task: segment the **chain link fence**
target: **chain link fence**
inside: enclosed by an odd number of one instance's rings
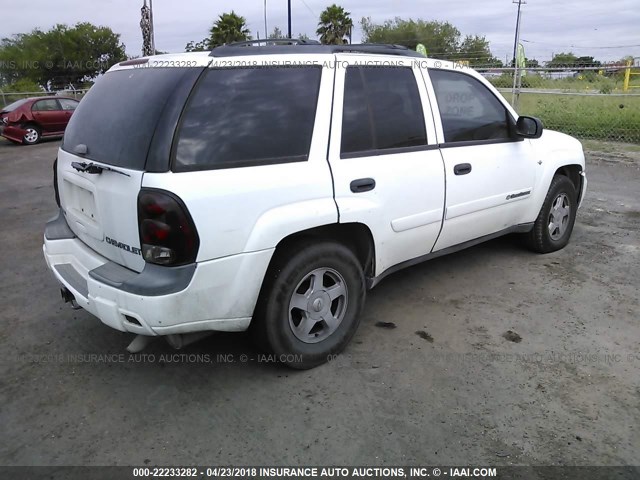
[[[515,103],[511,89],[499,89],[506,99],[514,105],[519,114],[533,116],[540,118],[546,128],[559,131],[579,138],[636,143],[640,144],[640,94],[610,94],[548,91],[542,90],[520,90]]]
[[[583,139],[588,139],[634,143],[640,144],[640,83],[636,80],[629,86],[630,73],[640,72],[640,67],[630,63],[628,69],[623,66],[604,67],[600,66],[590,66],[555,68],[539,68],[525,69],[525,73],[520,80],[519,88],[513,89],[514,68],[489,69],[478,69],[503,95],[516,109],[522,115],[528,115],[540,118],[546,127]]]
[[[640,62],[634,62],[629,70],[626,65],[553,67],[525,68],[525,74],[521,78],[519,88],[513,89],[514,68],[475,67],[479,72],[491,81],[520,114],[539,117],[547,128],[560,131],[579,138],[634,143],[640,144]],[[7,105],[19,99],[37,96],[59,95],[81,99],[89,89],[71,89],[54,92],[33,92],[15,93],[3,92],[0,88],[0,106]]]

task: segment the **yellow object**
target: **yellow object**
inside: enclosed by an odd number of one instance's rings
[[[632,75],[640,75],[640,71],[632,72],[633,60],[628,60],[627,65],[625,71],[625,75],[623,89],[625,92],[632,88],[640,88],[640,85],[631,85],[630,83]]]

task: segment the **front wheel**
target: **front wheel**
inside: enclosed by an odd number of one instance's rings
[[[571,236],[575,221],[577,210],[577,197],[576,190],[570,179],[562,175],[557,175],[553,179],[541,210],[532,230],[526,235],[528,246],[538,253],[549,253],[565,248]]]
[[[254,335],[259,335],[258,341],[274,353],[277,359],[288,366],[299,369],[309,369],[326,362],[334,355],[342,351],[352,338],[359,324],[359,316],[365,301],[366,292],[364,275],[360,263],[351,250],[340,244],[329,242],[305,242],[279,253],[269,270],[254,319]]]

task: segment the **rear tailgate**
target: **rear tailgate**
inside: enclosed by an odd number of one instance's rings
[[[141,255],[138,230],[137,209],[137,198],[142,180],[143,172],[138,170],[116,168],[122,174],[106,170],[98,174],[83,173],[73,168],[72,162],[83,163],[85,159],[60,150],[58,157],[58,183],[61,205],[68,224],[77,237],[94,250],[110,260],[134,270],[141,271],[145,263]]]
[[[159,68],[150,67],[138,68],[117,66],[101,77],[82,100],[71,118],[58,156],[57,171],[61,207],[71,230],[88,246],[108,259],[136,271],[142,271],[145,263],[141,253],[138,225],[137,200],[145,171],[168,172],[171,143],[174,130],[187,97],[198,77],[210,60],[204,56],[192,62],[197,67]],[[90,171],[83,171],[82,165],[93,166]]]

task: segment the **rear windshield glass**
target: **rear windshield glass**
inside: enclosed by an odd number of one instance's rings
[[[267,67],[224,69],[211,69],[203,77],[184,114],[177,142],[174,170],[179,171],[238,167],[300,161],[307,161],[313,129],[322,67]]]
[[[99,79],[82,100],[73,114],[66,130],[62,148],[70,153],[74,153],[75,147],[80,144],[87,145],[87,153],[84,158],[129,169],[144,170],[146,158],[155,129],[164,107],[173,91],[189,68],[137,68],[110,72]]]
[[[22,99],[17,101],[16,101],[4,107],[0,108],[0,111],[5,112],[10,112],[18,108],[24,104],[29,100],[27,99]]]

